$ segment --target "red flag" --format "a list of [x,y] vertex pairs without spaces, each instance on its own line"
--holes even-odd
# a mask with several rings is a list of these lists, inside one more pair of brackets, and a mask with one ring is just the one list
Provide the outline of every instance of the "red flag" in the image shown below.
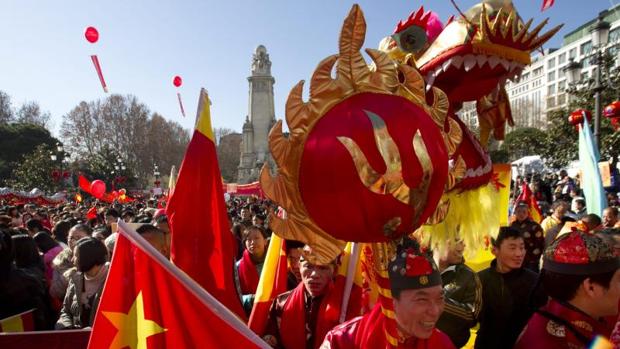
[[79,187],[84,191],[88,193],[90,193],[90,189],[91,185],[90,181],[82,175],[80,173],[79,178]]
[[523,203],[528,204],[529,210],[529,214],[531,219],[540,224],[542,220],[542,214],[537,202],[537,201],[526,182],[525,181],[522,185],[521,193],[517,199],[516,204]]
[[119,233],[109,271],[95,319],[88,349],[111,348],[223,348],[229,347],[250,348],[269,348],[263,341],[246,327],[239,319],[183,272],[169,261],[127,225],[119,220]]
[[86,348],[91,333],[91,329],[81,329],[77,330],[47,331],[12,332],[0,334],[0,348],[35,348],[58,349],[75,349]]
[[35,330],[34,325],[33,313],[36,309],[30,309],[28,311],[2,319],[0,319],[0,332],[18,332],[33,331]]
[[86,217],[89,221],[91,219],[97,218],[97,210],[95,206],[92,207],[92,208],[87,211]]
[[171,260],[218,300],[241,318],[246,319],[234,281],[233,235],[230,228],[222,189],[214,139],[211,123],[209,101],[206,91],[202,88],[200,96],[196,128],[183,160],[175,188],[166,208],[171,230]]
[[543,0],[542,6],[541,8],[541,12],[546,10],[553,6],[554,4],[554,0]]

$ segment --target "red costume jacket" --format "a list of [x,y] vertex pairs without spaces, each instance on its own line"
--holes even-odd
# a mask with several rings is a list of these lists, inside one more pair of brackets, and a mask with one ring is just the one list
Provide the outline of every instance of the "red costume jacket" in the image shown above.
[[[323,343],[321,349],[365,349],[386,348],[387,342],[384,333],[384,326],[386,319],[381,310],[381,306],[377,304],[370,313],[363,316],[357,317],[336,327],[327,334]],[[400,343],[398,348],[422,349],[453,349],[455,348],[450,339],[445,334],[435,328],[433,333],[429,339],[409,338]]]
[[597,335],[602,335],[606,337],[610,336],[610,329],[608,324],[603,321],[598,321],[576,308],[568,304],[551,299],[548,304],[537,312],[532,316],[513,349],[540,349],[589,348],[592,341]]

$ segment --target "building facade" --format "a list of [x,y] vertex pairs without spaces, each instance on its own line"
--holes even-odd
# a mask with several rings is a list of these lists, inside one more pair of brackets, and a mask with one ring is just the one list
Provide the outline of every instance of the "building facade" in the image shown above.
[[[566,91],[568,85],[564,69],[571,59],[582,64],[581,79],[587,79],[593,76],[596,68],[591,65],[592,47],[592,40],[590,31],[597,19],[593,18],[564,36],[563,43],[560,48],[548,49],[541,53],[537,52],[532,58],[532,63],[523,70],[520,78],[516,81],[507,80],[506,89],[510,100],[515,127],[526,127],[547,128],[547,114],[551,111],[568,106],[569,97]],[[616,59],[616,66],[619,61],[618,57],[620,42],[620,4],[600,13],[604,19],[611,25],[607,47],[608,52]],[[470,125],[477,125],[477,116],[474,102],[465,104],[462,110],[458,113],[464,122]]]
[[268,162],[273,165],[273,160],[270,155],[268,141],[268,134],[275,122],[274,95],[273,88],[275,80],[271,73],[271,62],[266,49],[263,45],[259,45],[255,51],[251,68],[251,74],[248,78],[249,85],[248,114],[242,129],[242,135],[240,161],[238,169],[238,183],[249,183],[257,180],[261,169],[264,163]]

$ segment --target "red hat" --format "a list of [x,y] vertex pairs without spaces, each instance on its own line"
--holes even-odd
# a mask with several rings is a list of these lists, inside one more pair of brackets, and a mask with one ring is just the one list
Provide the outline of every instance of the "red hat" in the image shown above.
[[543,269],[555,273],[571,275],[585,275],[600,274],[616,270],[620,267],[620,258],[615,256],[611,247],[602,239],[595,235],[578,231],[573,231],[557,238],[545,251]]

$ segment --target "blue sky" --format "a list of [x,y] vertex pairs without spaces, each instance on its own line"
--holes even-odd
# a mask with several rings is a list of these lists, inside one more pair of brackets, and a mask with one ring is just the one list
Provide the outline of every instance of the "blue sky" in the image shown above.
[[[309,79],[317,63],[325,57],[337,52],[337,42],[342,21],[354,2],[341,0],[288,1],[280,0],[230,0],[226,1],[190,0],[162,1],[124,0],[88,1],[0,0],[0,89],[11,95],[14,107],[33,99],[51,113],[55,133],[61,124],[62,116],[83,100],[90,101],[105,97],[89,57],[93,53],[98,54],[111,93],[133,94],[151,109],[174,121],[192,129],[200,86],[208,88],[213,102],[212,113],[214,127],[226,127],[240,131],[247,112],[248,88],[247,78],[250,73],[251,56],[256,46],[262,44],[266,46],[273,64],[272,73],[276,79],[275,92],[276,118],[283,118],[284,102],[291,87],[301,79]],[[417,1],[385,0],[359,1],[367,21],[366,47],[376,48],[381,38],[391,33],[396,23],[421,5],[438,13],[443,20],[456,12],[449,0]],[[559,46],[564,35],[619,0],[557,0],[551,9],[540,13],[541,0],[514,0],[522,18],[534,17],[536,23],[550,16],[550,26],[565,23],[565,27],[546,47]],[[187,115],[184,119],[180,113],[172,80],[175,74],[183,77],[181,91]],[[100,41],[93,45],[84,40],[84,29],[91,25],[99,29]],[[457,0],[463,12],[478,1]]]

